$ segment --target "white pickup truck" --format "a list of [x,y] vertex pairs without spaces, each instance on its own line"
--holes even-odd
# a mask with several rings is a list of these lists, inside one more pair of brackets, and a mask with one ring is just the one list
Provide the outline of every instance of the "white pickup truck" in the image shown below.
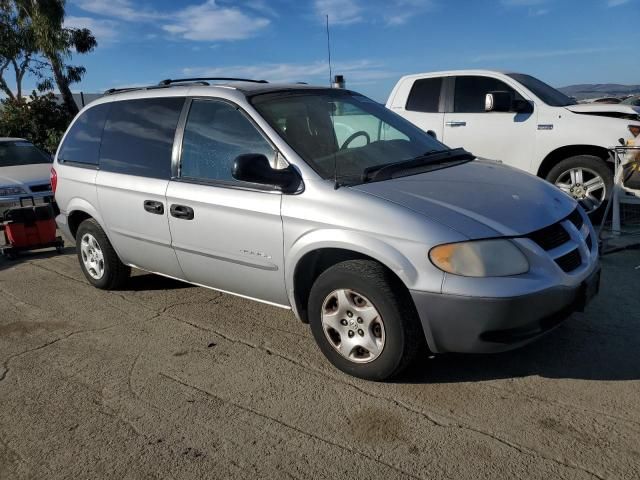
[[500,161],[546,179],[577,199],[588,213],[600,215],[612,190],[613,174],[609,148],[631,140],[640,141],[640,107],[616,104],[577,104],[564,94],[534,77],[526,74],[479,70],[465,70],[416,74],[402,77],[391,92],[386,106],[437,138],[450,147],[462,147],[481,157]]

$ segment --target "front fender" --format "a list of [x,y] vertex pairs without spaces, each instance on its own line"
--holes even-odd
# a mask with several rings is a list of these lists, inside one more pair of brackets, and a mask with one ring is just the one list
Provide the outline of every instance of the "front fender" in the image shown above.
[[332,248],[353,251],[370,257],[378,261],[394,272],[409,289],[417,282],[418,272],[409,259],[393,246],[378,239],[362,233],[335,229],[323,229],[310,232],[297,239],[289,249],[285,258],[285,282],[290,303],[295,310],[295,292],[294,277],[296,267],[301,259],[308,253],[319,249]]

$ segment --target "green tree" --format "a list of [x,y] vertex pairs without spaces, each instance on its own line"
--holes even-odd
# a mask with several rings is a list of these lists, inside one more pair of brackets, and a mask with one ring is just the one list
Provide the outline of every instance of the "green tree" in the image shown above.
[[[42,79],[41,70],[43,63],[34,58],[36,50],[33,33],[29,25],[20,19],[17,11],[12,4],[2,2],[0,6],[0,90],[10,98],[22,99],[22,83],[26,73],[29,72]],[[13,70],[16,89],[15,94],[9,87],[6,76],[10,70]]]
[[[64,63],[71,58],[73,52],[83,54],[92,51],[97,45],[97,41],[89,29],[83,28],[64,28],[65,8],[65,0],[12,0],[20,16],[28,24],[33,33],[34,43],[38,52],[47,60],[54,80],[60,92],[65,107],[70,114],[74,115],[78,113],[78,108],[73,98],[70,88],[71,84],[79,82],[86,71],[85,67],[69,65]],[[9,0],[0,0],[5,2]]]
[[46,151],[53,154],[72,118],[64,106],[56,102],[55,96],[51,93],[39,96],[34,91],[27,101],[20,100],[16,98],[7,98],[1,102],[0,109],[0,137],[4,136],[25,138]]

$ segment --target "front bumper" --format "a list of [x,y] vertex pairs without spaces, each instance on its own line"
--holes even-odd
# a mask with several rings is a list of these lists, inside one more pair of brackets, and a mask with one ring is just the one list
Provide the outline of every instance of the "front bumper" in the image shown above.
[[560,286],[525,295],[501,298],[475,297],[425,292],[410,291],[420,316],[430,349],[435,353],[453,352],[464,353],[492,353],[510,350],[531,342],[554,328],[575,311],[582,311],[590,299],[599,291],[600,269],[599,264],[584,281],[574,287]]
[[[12,208],[17,208],[24,206],[28,206],[32,205],[31,200],[33,198],[35,205],[41,205],[51,203],[53,199],[53,192],[43,192],[41,193],[34,193],[11,196],[6,196],[0,197],[0,215],[5,211]],[[21,205],[20,201],[22,198],[22,205]]]

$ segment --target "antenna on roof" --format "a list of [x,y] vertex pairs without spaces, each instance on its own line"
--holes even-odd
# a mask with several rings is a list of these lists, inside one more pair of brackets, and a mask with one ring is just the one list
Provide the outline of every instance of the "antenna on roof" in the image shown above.
[[329,22],[329,14],[325,15],[326,19],[326,24],[327,46],[328,55],[329,75],[329,84],[331,87],[333,77],[332,73],[331,56],[330,39]]

